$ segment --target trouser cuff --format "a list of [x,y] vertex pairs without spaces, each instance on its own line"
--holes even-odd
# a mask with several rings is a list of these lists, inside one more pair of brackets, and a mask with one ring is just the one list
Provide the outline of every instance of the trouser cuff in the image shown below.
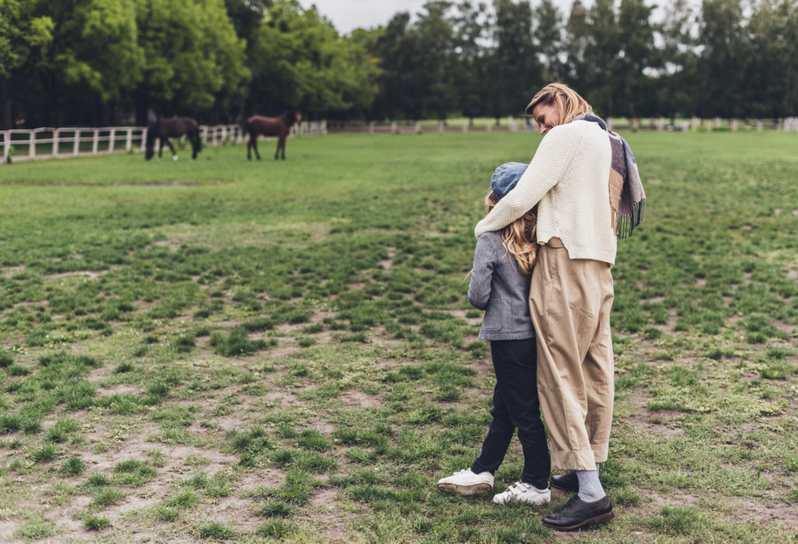
[[596,463],[601,463],[607,461],[608,457],[608,444],[591,444],[591,447],[594,454]]
[[596,470],[596,462],[600,462],[593,450],[584,450],[580,451],[551,451],[552,470],[558,470],[562,471],[573,470],[581,471],[588,470]]

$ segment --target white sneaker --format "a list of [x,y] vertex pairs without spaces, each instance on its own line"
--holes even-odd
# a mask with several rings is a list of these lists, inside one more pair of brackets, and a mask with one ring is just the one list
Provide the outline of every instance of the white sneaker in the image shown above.
[[538,489],[530,484],[521,482],[517,482],[508,488],[505,492],[498,494],[493,497],[493,503],[502,504],[512,501],[516,501],[539,504],[549,502],[551,494],[550,489]]
[[467,496],[482,493],[487,493],[493,488],[494,476],[489,472],[483,472],[477,475],[469,468],[457,472],[451,476],[440,480],[437,485],[439,489],[443,491]]

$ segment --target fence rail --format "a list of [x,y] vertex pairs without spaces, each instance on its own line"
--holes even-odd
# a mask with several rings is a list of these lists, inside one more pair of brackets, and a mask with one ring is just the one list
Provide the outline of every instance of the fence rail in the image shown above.
[[[0,132],[0,150],[2,150],[3,164],[18,161],[106,154],[140,152],[144,150],[147,134],[147,127],[62,128],[53,128],[44,127],[30,130],[13,129]],[[203,144],[207,146],[234,145],[243,142],[245,135],[239,125],[204,126],[200,127]],[[291,127],[289,138],[323,135],[327,133],[326,121],[302,123]],[[156,138],[156,149],[159,143]]]
[[[538,132],[539,128],[536,122],[529,117],[524,121],[517,121],[512,116],[507,118],[505,124],[496,124],[492,122],[475,124],[468,120],[454,121],[396,121],[392,122],[376,121],[327,121],[329,133],[403,134],[429,132],[447,133],[456,132],[516,132],[521,131]],[[672,122],[664,117],[643,119],[639,118],[617,119],[609,119],[608,124],[612,130],[670,131],[695,131],[699,130],[709,132],[716,130],[736,132],[742,130],[761,132],[765,130],[788,131],[798,131],[798,118],[770,119],[702,119],[696,118],[679,120]]]
[[[63,128],[50,128],[44,127],[31,130],[12,129],[0,132],[0,149],[2,153],[2,163],[51,158],[60,158],[126,152],[140,152],[144,150],[147,132],[147,127]],[[289,137],[306,137],[336,133],[399,134],[430,132],[446,133],[538,131],[537,123],[528,118],[522,123],[509,116],[504,124],[473,124],[467,120],[459,121],[398,121],[388,122],[366,121],[329,121],[307,122],[292,126]],[[633,118],[621,120],[607,120],[611,130],[695,131],[700,130],[710,133],[714,131],[798,131],[798,116],[779,119],[706,119],[694,118],[671,123],[665,117],[647,119]],[[244,142],[245,135],[239,125],[204,126],[200,126],[203,143],[207,146],[234,145]]]

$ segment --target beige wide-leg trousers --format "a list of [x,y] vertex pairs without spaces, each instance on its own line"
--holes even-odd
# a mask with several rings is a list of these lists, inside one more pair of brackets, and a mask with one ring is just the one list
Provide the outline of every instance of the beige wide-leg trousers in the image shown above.
[[541,406],[548,433],[553,470],[595,470],[597,462],[606,461],[612,420],[614,393],[614,363],[610,327],[610,315],[614,294],[610,265],[600,261],[580,259],[571,260],[560,239],[554,238],[540,248],[531,279],[530,310],[537,336],[538,359],[537,364],[538,389]]

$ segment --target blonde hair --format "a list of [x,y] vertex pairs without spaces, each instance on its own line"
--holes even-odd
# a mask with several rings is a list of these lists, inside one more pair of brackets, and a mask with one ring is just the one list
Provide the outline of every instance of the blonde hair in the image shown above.
[[[502,229],[501,233],[504,246],[507,252],[515,258],[522,273],[526,275],[531,274],[537,257],[538,245],[536,241],[537,205],[521,217]],[[485,201],[489,213],[500,200],[492,190],[486,197]]]
[[532,112],[537,105],[551,105],[556,104],[560,112],[560,125],[565,124],[570,122],[574,117],[584,114],[592,113],[592,107],[575,91],[566,85],[558,83],[553,83],[546,86],[537,93],[525,110],[526,115],[532,115]]

